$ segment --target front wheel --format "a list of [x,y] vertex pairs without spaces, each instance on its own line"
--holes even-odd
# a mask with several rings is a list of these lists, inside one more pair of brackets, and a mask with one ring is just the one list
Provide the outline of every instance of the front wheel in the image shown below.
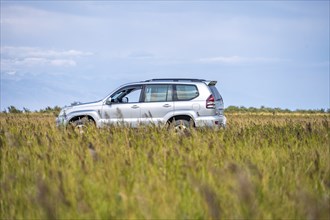
[[82,117],[84,118],[80,118],[72,122],[71,123],[71,124],[76,132],[81,133],[79,134],[83,134],[85,130],[86,131],[88,126],[94,125],[93,120],[91,120],[87,117]]

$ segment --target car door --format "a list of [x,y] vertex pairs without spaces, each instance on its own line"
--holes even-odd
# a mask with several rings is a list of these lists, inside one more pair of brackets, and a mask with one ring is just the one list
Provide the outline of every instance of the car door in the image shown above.
[[152,123],[157,124],[162,123],[166,123],[169,118],[173,116],[174,105],[173,104],[173,92],[172,85],[168,84],[149,84],[144,86],[141,102],[141,123],[146,124]]
[[101,113],[102,121],[107,124],[123,123],[130,126],[135,127],[139,125],[141,112],[140,105],[140,98],[142,89],[142,85],[135,85],[133,86],[129,86],[122,88],[115,92],[111,95],[103,106]]

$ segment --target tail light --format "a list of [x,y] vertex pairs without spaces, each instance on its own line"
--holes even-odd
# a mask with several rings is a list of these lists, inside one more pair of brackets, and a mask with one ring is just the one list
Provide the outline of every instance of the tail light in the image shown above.
[[207,98],[206,103],[206,108],[209,109],[215,109],[215,100],[213,95],[212,94]]

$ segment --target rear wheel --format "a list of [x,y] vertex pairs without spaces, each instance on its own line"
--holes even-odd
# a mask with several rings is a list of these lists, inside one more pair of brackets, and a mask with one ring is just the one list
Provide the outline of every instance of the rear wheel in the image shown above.
[[173,120],[170,125],[170,126],[173,130],[176,133],[180,134],[184,134],[189,131],[192,126],[193,128],[193,124],[189,121],[185,119],[180,119],[176,120]]

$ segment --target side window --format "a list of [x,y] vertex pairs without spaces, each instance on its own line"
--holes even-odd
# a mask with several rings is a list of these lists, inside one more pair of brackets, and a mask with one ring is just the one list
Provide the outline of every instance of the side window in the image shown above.
[[159,84],[161,85],[146,85],[145,87],[144,98],[144,102],[161,102],[172,101],[172,86],[170,85],[163,85]]
[[199,93],[197,87],[194,85],[176,85],[176,92],[177,100],[180,101],[186,101],[191,100],[197,97],[198,97]]
[[137,89],[135,89],[131,91],[131,92],[124,96],[124,98],[127,98],[127,102],[130,103],[135,103],[139,102],[140,98],[141,90],[143,89],[139,88]]
[[114,103],[135,103],[139,102],[142,89],[142,86],[135,86],[133,87],[126,87],[118,91],[114,94],[111,97],[111,102]]

